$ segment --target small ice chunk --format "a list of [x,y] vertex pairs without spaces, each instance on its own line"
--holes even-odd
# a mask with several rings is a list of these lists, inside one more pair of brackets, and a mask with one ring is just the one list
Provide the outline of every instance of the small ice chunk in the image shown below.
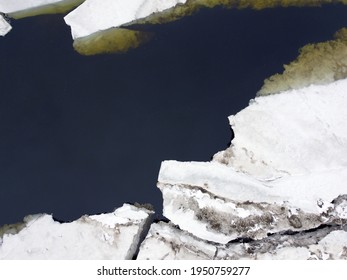
[[6,21],[4,17],[0,14],[0,36],[5,36],[12,28],[10,24]]

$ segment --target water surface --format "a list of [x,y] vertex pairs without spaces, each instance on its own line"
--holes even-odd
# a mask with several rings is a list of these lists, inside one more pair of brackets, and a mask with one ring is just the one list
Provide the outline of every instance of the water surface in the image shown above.
[[168,159],[208,161],[215,152],[226,148],[231,136],[227,117],[244,108],[260,88],[265,78],[282,70],[282,63],[288,63],[296,57],[298,49],[308,43],[329,40],[338,29],[347,26],[347,7],[340,5],[321,8],[301,8],[271,9],[259,11],[214,9],[201,11],[194,16],[164,25],[142,27],[147,31],[155,32],[155,37],[147,44],[126,54],[102,55],[85,58],[74,51],[69,29],[59,15],[40,16],[12,22],[13,30],[4,38],[0,38],[0,185],[1,189],[0,224],[18,222],[24,215],[42,212],[53,213],[56,218],[62,220],[73,220],[82,215],[110,211],[126,202],[152,203],[160,214],[162,201],[160,191],[155,188],[161,161]]

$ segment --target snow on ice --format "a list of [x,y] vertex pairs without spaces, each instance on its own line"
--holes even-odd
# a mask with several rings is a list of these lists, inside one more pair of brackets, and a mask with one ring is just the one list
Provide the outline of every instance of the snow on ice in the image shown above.
[[5,233],[0,239],[0,259],[132,259],[138,249],[142,235],[149,227],[152,220],[153,212],[144,208],[136,207],[125,203],[121,208],[116,209],[114,212],[105,214],[89,216],[83,216],[78,220],[68,223],[61,223],[54,221],[51,215],[43,214],[31,216],[25,219],[25,225],[17,234],[9,233]]

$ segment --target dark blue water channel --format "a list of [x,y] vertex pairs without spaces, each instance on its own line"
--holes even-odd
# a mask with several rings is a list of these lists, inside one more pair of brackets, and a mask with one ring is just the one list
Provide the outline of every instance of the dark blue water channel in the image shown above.
[[324,8],[302,8],[272,9],[263,11],[214,9],[202,11],[195,15],[169,24],[144,28],[156,32],[154,39],[142,47],[124,54],[101,55],[92,57],[81,56],[73,50],[69,29],[58,15],[43,16],[13,21],[13,30],[0,41],[0,224],[18,222],[27,214],[44,212],[51,213],[59,220],[73,220],[83,215],[110,211],[126,202],[152,203],[159,214],[162,209],[162,199],[156,183],[161,161],[168,159],[208,161],[215,152],[226,148],[231,136],[227,117],[245,107],[261,86],[264,78],[282,70],[282,64],[287,63],[295,58],[300,47],[310,42],[329,40],[337,29],[347,26],[347,6],[328,6]]

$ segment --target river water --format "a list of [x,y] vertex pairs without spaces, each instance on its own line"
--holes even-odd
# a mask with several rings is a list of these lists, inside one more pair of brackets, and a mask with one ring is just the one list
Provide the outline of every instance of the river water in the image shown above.
[[227,117],[244,108],[260,88],[264,79],[277,72],[282,72],[282,65],[296,58],[299,48],[308,43],[329,40],[338,29],[347,26],[347,6],[337,5],[320,8],[283,8],[258,11],[249,10],[205,9],[192,16],[164,25],[142,27],[147,31],[155,32],[154,38],[143,46],[124,54],[111,54],[86,57],[73,51],[70,31],[59,15],[39,16],[11,22],[14,29],[5,37],[0,39],[0,185],[1,189],[0,224],[19,222],[25,215],[44,212],[53,214],[57,219],[66,221],[78,218],[82,215],[110,211],[126,202],[152,203],[160,215],[162,202],[160,191],[155,187],[161,161],[169,159],[207,161],[218,151],[226,148],[231,136]]

